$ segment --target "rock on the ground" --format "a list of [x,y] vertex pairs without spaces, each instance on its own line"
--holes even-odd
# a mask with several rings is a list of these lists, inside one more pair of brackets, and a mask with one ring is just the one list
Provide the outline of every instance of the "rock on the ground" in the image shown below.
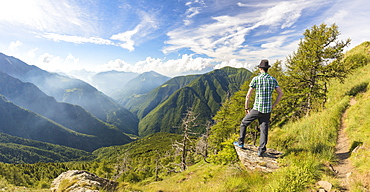
[[319,181],[318,184],[320,187],[326,191],[331,191],[332,187],[332,184],[330,182],[326,181]]
[[253,170],[257,169],[263,172],[272,172],[277,169],[279,168],[278,163],[276,160],[282,155],[282,152],[277,151],[273,149],[267,149],[267,150],[263,157],[259,157],[257,154],[258,149],[256,146],[250,145],[245,145],[244,148],[240,148],[235,146],[235,148],[240,160],[244,165],[247,169]]
[[86,171],[80,170],[70,170],[66,172],[64,172],[60,175],[52,182],[50,190],[53,192],[59,191],[80,192],[100,192],[98,191],[102,189],[105,191],[114,191],[117,186],[118,183],[104,178],[101,178],[93,174]]

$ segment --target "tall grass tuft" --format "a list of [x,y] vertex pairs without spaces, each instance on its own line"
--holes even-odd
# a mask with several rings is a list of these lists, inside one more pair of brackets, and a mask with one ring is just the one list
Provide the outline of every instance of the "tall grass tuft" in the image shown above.
[[281,192],[292,191],[303,191],[311,187],[319,177],[321,173],[317,170],[320,170],[320,164],[316,161],[316,157],[312,156],[312,154],[305,152],[296,157],[289,160],[289,166],[282,168],[276,172],[273,173],[270,178],[273,178],[266,187],[265,191]]

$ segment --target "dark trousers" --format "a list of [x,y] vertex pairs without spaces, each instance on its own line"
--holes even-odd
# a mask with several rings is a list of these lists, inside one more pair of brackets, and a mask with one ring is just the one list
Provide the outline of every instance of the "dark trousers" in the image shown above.
[[246,134],[246,127],[250,125],[254,120],[258,119],[260,127],[260,145],[258,149],[258,152],[263,153],[266,151],[266,147],[268,139],[268,130],[269,126],[270,116],[271,113],[262,113],[256,110],[252,109],[243,119],[240,126],[240,136],[238,140],[239,145],[244,145],[244,142]]

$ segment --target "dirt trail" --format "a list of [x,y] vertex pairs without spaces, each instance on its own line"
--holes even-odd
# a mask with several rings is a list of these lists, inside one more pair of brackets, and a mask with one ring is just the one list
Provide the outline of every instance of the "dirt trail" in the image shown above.
[[[341,119],[341,125],[340,129],[338,133],[338,138],[336,147],[335,152],[338,159],[338,164],[333,167],[335,172],[336,172],[336,177],[341,181],[340,184],[342,188],[342,191],[350,191],[349,186],[349,178],[354,168],[351,164],[349,160],[350,154],[350,142],[347,135],[344,130],[345,130],[346,126],[345,119],[347,115],[347,110],[346,110]],[[353,97],[350,102],[350,106],[356,103],[356,101]]]

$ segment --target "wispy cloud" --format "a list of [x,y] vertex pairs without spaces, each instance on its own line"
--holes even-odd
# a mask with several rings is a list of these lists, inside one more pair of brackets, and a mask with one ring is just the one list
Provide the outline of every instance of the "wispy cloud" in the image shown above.
[[197,15],[201,12],[202,8],[205,4],[203,0],[196,0],[194,1],[190,1],[185,4],[185,5],[189,7],[186,11],[185,14],[185,19],[183,21],[185,26],[188,25],[192,24],[192,22],[191,18],[192,18]]
[[144,39],[148,38],[147,36],[157,29],[158,29],[158,23],[156,19],[156,15],[152,13],[148,13],[143,11],[139,11],[139,16],[141,20],[141,21],[134,29],[117,34],[111,36],[110,39],[115,40],[121,41],[121,43],[119,43],[119,46],[130,51],[132,51],[135,49],[135,45],[144,38]]
[[119,46],[130,51],[134,51],[136,43],[141,40],[158,28],[157,26],[157,22],[153,16],[141,11],[140,17],[141,15],[141,21],[134,29],[117,34],[111,36],[110,39],[106,39],[98,37],[87,37],[71,35],[64,35],[53,33],[46,33],[40,36],[57,42],[62,41],[80,44],[88,43],[106,45],[112,45]]
[[33,31],[49,32],[64,33],[69,33],[73,32],[77,33],[82,31],[83,32],[91,31],[92,27],[87,21],[86,19],[88,16],[84,14],[85,12],[81,10],[80,6],[71,1],[60,1],[38,0],[14,0],[10,1],[0,1],[0,19],[1,23],[9,25],[21,26]]
[[62,41],[69,42],[77,44],[91,43],[95,44],[108,45],[114,45],[114,43],[112,41],[98,37],[89,37],[89,38],[78,36],[64,35],[52,33],[46,33],[40,36],[57,42]]
[[[282,37],[273,39],[269,38],[277,33],[282,33],[286,30],[290,33],[294,30],[294,26],[302,14],[304,10],[316,5],[313,1],[305,2],[307,1],[289,1],[278,2],[272,1],[264,3],[250,5],[236,2],[234,6],[239,7],[239,12],[227,12],[231,15],[214,16],[210,17],[213,21],[199,26],[185,26],[167,33],[169,40],[165,42],[168,45],[161,51],[168,53],[182,49],[187,48],[198,54],[203,54],[213,58],[218,61],[229,61],[233,59],[246,59],[246,53],[253,51],[255,54],[258,50],[265,54],[264,58],[273,55],[272,50],[276,51],[277,46],[287,46],[289,38]],[[207,5],[210,7],[213,5]]]

